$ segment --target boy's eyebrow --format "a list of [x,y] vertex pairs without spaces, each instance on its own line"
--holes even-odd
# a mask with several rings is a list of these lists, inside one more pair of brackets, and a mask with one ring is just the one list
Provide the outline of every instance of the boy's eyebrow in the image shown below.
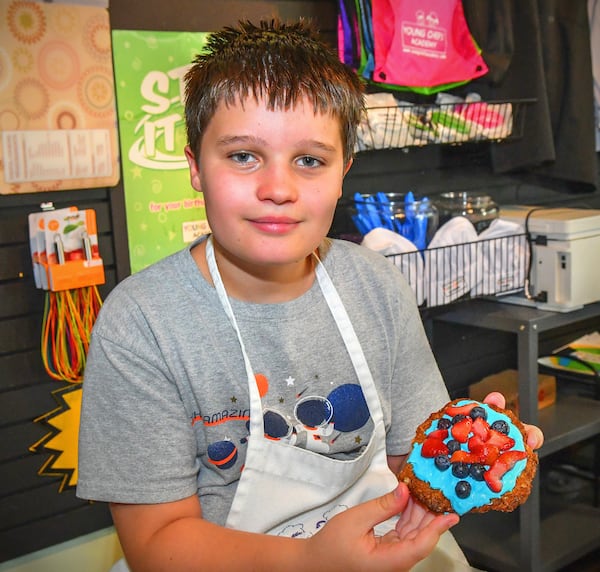
[[[265,146],[270,146],[269,142],[263,138],[252,135],[225,135],[217,139],[216,144],[219,146],[223,146],[245,144],[249,144]],[[308,146],[320,148],[325,152],[333,153],[337,150],[335,146],[315,139],[307,139],[298,141],[298,147]]]
[[223,146],[235,144],[249,144],[268,145],[268,143],[265,139],[251,135],[225,135],[218,138],[216,142],[217,146]]
[[319,148],[326,152],[335,153],[338,149],[333,145],[329,144],[319,140],[311,139],[306,139],[308,140],[303,140],[298,143],[301,145],[305,145]]

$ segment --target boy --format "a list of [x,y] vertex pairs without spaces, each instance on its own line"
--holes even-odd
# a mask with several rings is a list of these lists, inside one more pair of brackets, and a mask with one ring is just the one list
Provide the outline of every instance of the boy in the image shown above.
[[[81,427],[78,496],[110,502],[113,518],[131,570],[408,570],[441,545],[446,549],[441,570],[469,569],[460,551],[446,531],[459,520],[456,515],[433,515],[414,502],[396,478],[417,424],[449,399],[424,334],[414,297],[400,273],[383,257],[351,244],[326,239],[345,175],[351,165],[357,127],[362,111],[362,87],[357,77],[302,24],[288,25],[272,22],[226,29],[211,36],[206,54],[197,57],[186,77],[187,156],[192,186],[203,193],[212,234],[121,283],[107,299],[95,326],[85,377]],[[541,444],[539,430],[531,437]]]

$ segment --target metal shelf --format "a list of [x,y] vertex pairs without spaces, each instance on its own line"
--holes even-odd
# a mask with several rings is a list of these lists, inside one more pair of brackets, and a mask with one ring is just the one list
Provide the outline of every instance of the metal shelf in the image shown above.
[[537,384],[539,348],[539,335],[551,330],[593,319],[597,319],[600,328],[600,302],[587,305],[580,309],[565,313],[538,309],[533,307],[504,303],[500,300],[473,299],[450,306],[435,316],[433,320],[505,332],[513,333],[517,336],[520,418],[527,423],[538,424],[537,391]]
[[[541,557],[537,569],[543,572],[554,572],[600,547],[600,510],[587,505],[577,504],[566,505],[562,504],[545,511],[540,520],[540,547]],[[474,565],[490,570],[501,572],[522,572],[526,570],[518,560],[521,538],[519,528],[518,510],[514,513],[499,513],[493,512],[480,515],[466,515],[453,530],[454,535],[470,560]]]
[[600,434],[600,402],[589,398],[573,396],[558,397],[556,403],[539,411],[539,425],[544,432],[545,440],[543,447],[539,450],[539,457],[545,457],[569,446],[594,436]]
[[519,333],[528,328],[539,333],[578,323],[587,319],[598,318],[600,325],[600,302],[589,304],[580,309],[568,312],[559,312],[539,309],[529,306],[505,303],[500,300],[477,300],[455,305],[439,316],[440,320],[448,322],[507,332]]
[[[583,440],[600,434],[600,401],[573,396],[559,398],[553,406],[537,411],[539,335],[555,329],[591,320],[600,322],[600,303],[589,304],[578,310],[563,313],[481,299],[467,301],[451,306],[434,317],[435,321],[513,333],[517,341],[518,381],[520,417],[524,422],[539,425],[545,433],[545,443],[538,453],[542,458]],[[549,512],[543,508],[538,475],[534,480],[530,498],[513,514],[491,513],[480,515],[467,515],[456,528],[457,539],[465,551],[478,565],[503,572],[512,570],[522,572],[552,572],[583,556],[600,546],[600,510],[574,505],[563,505]]]

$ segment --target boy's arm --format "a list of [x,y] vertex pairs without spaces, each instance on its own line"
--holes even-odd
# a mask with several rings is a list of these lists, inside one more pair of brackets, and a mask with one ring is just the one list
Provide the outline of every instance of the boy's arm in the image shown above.
[[113,519],[126,559],[131,570],[176,570],[180,572],[204,569],[233,571],[238,570],[252,571],[305,569],[301,564],[306,560],[303,554],[305,541],[298,541],[282,537],[253,534],[221,527],[203,519],[198,497],[195,495],[178,501],[159,504],[121,504],[111,503],[110,507]]
[[[219,526],[203,519],[198,498],[194,496],[170,503],[150,505],[111,504],[113,519],[131,572],[175,570],[179,572],[206,570],[229,572],[263,572],[267,570],[284,570],[288,572],[304,572],[308,569],[383,572],[402,572],[410,569],[433,550],[441,534],[458,521],[457,515],[433,515],[413,502],[405,485],[401,483],[394,491],[349,509],[335,516],[315,535],[307,539],[298,539],[239,531]],[[373,534],[373,526],[399,513],[404,513],[396,528],[381,538]]]

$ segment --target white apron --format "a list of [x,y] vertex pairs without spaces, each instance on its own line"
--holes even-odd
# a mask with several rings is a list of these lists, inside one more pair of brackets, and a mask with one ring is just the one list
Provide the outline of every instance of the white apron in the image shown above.
[[[250,433],[245,463],[225,526],[240,530],[294,537],[310,537],[333,516],[347,508],[390,492],[397,486],[397,478],[388,467],[383,414],[377,390],[357,336],[337,291],[321,262],[317,261],[316,276],[320,287],[345,344],[359,381],[374,425],[371,440],[358,458],[348,461],[340,461],[312,451],[266,438],[264,432],[262,404],[255,378],[243,341],[216,264],[211,236],[205,248],[209,270],[221,303],[237,334],[246,367],[250,400]],[[433,553],[413,570],[460,572],[472,570],[450,532],[443,535]],[[392,529],[398,518],[394,518],[376,527],[376,533],[383,534]]]
[[[225,526],[233,529],[291,537],[311,537],[333,516],[352,506],[388,493],[397,486],[397,479],[387,465],[383,413],[375,385],[358,339],[340,298],[322,263],[318,261],[316,268],[317,280],[343,339],[356,372],[373,422],[373,431],[370,441],[358,458],[348,461],[340,461],[300,447],[270,440],[264,434],[262,404],[252,368],[230,303],[216,264],[211,236],[206,242],[206,254],[209,270],[220,301],[238,337],[247,372],[250,401],[250,432],[245,463]],[[433,553],[413,570],[437,572],[464,572],[472,570],[450,532],[443,535]],[[392,529],[397,519],[395,517],[376,527],[376,534],[383,534]]]

